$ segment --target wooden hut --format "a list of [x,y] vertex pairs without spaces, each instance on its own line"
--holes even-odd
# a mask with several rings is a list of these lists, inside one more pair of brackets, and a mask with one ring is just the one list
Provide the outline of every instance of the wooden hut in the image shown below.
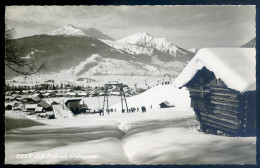
[[215,134],[222,133],[233,136],[251,136],[255,135],[256,123],[256,91],[255,68],[255,49],[243,48],[216,48],[212,49],[204,49],[200,50],[178,77],[173,84],[179,87],[185,87],[190,91],[191,105],[195,112],[197,120],[199,121],[201,130],[207,132]]
[[168,108],[175,107],[175,106],[171,104],[167,101],[165,101],[159,104],[160,108]]

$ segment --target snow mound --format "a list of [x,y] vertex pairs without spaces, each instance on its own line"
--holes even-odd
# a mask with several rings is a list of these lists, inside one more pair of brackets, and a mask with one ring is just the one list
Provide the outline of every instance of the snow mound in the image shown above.
[[[148,110],[152,105],[152,109],[157,109],[159,108],[159,104],[163,102],[163,101],[167,101],[172,104],[175,105],[175,108],[189,109],[190,107],[190,102],[189,93],[185,88],[181,89],[176,88],[172,85],[158,85],[138,95],[127,98],[128,109],[129,108],[134,107],[138,107],[145,106]],[[120,102],[116,104],[111,106],[113,108],[121,109],[121,104]]]
[[21,128],[37,126],[45,125],[45,124],[38,122],[28,118],[23,117],[17,114],[12,111],[6,111],[5,114],[5,127],[7,131],[12,129]]
[[237,90],[241,92],[244,92],[256,89],[256,80],[255,76],[256,74],[255,65],[256,67],[255,54],[256,54],[255,49],[249,48],[206,48],[200,50],[176,79],[173,84],[177,87],[182,87],[193,78],[196,73],[204,67],[211,71],[215,74],[216,78],[221,78],[229,88]]
[[119,43],[123,43],[137,45],[145,47],[151,47],[156,49],[165,53],[168,53],[173,56],[176,57],[176,55],[177,51],[182,52],[178,50],[179,48],[165,38],[156,38],[146,33],[136,33],[134,34],[129,36],[123,39],[116,41]]
[[55,36],[56,35],[74,36],[87,36],[82,30],[77,28],[70,24],[67,25],[61,28],[51,31],[47,32],[47,35]]

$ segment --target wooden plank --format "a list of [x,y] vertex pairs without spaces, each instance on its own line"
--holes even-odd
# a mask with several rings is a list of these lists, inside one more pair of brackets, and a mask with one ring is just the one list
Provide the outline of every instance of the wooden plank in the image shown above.
[[211,103],[213,104],[220,105],[227,106],[235,108],[238,108],[239,106],[239,104],[228,103],[226,102],[222,102],[214,100],[212,100]]
[[240,117],[241,116],[235,113],[231,113],[227,111],[214,109],[213,108],[212,112],[217,114],[222,115],[233,118],[234,119],[239,119]]
[[221,126],[212,122],[206,120],[202,120],[202,121],[204,124],[209,126],[218,130],[220,130],[226,133],[237,134],[237,133],[239,129],[231,129],[227,127],[223,126]]
[[226,97],[222,96],[217,96],[211,95],[210,98],[217,101],[228,101],[236,103],[239,103],[240,101],[239,102],[237,98]]
[[237,107],[224,106],[222,105],[214,104],[216,105],[212,105],[212,108],[220,110],[224,110],[229,112],[238,114],[241,112],[239,112]]
[[215,91],[225,93],[238,94],[238,92],[234,90],[228,89],[230,88],[217,87],[213,87],[211,86],[212,91],[217,92]]
[[216,124],[222,125],[229,128],[233,129],[237,129],[241,127],[240,126],[239,124],[235,124],[224,121],[219,120],[215,118],[211,118],[210,116],[202,115],[201,114],[201,119],[207,120],[212,122]]
[[216,92],[211,92],[212,95],[222,96],[231,97],[237,98],[238,95],[235,93],[230,93]]
[[227,123],[237,126],[241,124],[241,120],[237,119],[239,118],[234,118],[236,119],[226,116],[226,117],[222,115],[217,114],[213,114],[207,113],[202,111],[201,114],[202,115],[207,116],[205,117],[210,117],[210,118],[218,120],[218,121]]
[[219,114],[227,116],[236,118],[240,118],[240,117],[239,113],[235,113],[228,111],[216,109],[212,109],[213,113]]

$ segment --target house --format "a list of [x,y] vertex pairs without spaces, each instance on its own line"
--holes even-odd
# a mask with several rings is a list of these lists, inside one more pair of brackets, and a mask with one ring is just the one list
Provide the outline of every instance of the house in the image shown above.
[[80,106],[81,108],[80,101],[83,99],[70,99],[66,101],[65,104],[68,108],[69,109],[75,114],[81,113],[80,112]]
[[44,102],[39,103],[38,105],[39,107],[43,107],[43,111],[52,111],[53,110],[51,105],[43,101]]
[[176,79],[173,84],[177,87],[185,87],[190,91],[191,105],[195,112],[197,120],[200,122],[200,129],[203,131],[216,134],[218,133],[222,133],[233,136],[248,136],[255,135],[256,123],[256,81],[255,74],[256,76],[255,68],[256,64],[255,59],[255,49],[251,48],[210,48],[206,49],[201,49],[189,63],[187,66]]
[[31,97],[31,99],[34,103],[38,103],[41,102],[41,98],[37,97]]
[[171,104],[167,101],[165,101],[159,104],[160,108],[168,108],[175,107],[175,106]]
[[34,112],[35,110],[38,106],[37,104],[25,104],[24,107],[24,111],[27,112]]

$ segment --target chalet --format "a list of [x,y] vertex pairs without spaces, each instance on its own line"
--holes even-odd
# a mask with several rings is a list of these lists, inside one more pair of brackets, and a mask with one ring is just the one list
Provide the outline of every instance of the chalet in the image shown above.
[[159,104],[160,108],[168,108],[175,107],[175,106],[171,104],[167,101],[165,101]]
[[43,111],[52,111],[53,110],[51,105],[45,102],[42,102],[38,104],[39,107],[43,107]]
[[190,91],[191,105],[195,112],[197,120],[200,122],[200,127],[202,131],[215,134],[222,133],[233,136],[254,136],[256,127],[256,91],[255,64],[256,66],[255,57],[255,49],[243,48],[212,48],[208,49],[201,49],[189,63],[173,83],[177,87],[185,87]]
[[25,104],[24,107],[24,111],[27,112],[34,112],[38,105],[36,104]]
[[80,111],[79,112],[80,106],[80,101],[83,99],[70,99],[66,101],[65,104],[68,108],[69,109],[75,114],[79,113]]
[[80,103],[82,99],[70,99],[66,101],[65,104],[69,110],[73,112],[71,113],[77,114],[86,112],[90,110],[87,105],[83,102],[83,104],[80,104]]

